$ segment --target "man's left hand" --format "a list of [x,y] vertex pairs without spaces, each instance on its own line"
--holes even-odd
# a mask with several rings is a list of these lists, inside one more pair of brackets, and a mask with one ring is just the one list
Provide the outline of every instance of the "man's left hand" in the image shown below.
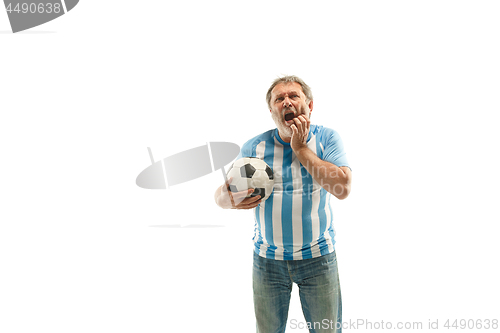
[[292,135],[290,143],[292,149],[296,152],[302,149],[307,148],[307,141],[309,133],[310,125],[310,120],[305,118],[303,115],[299,115],[299,116],[293,119],[295,123],[290,126],[292,130]]

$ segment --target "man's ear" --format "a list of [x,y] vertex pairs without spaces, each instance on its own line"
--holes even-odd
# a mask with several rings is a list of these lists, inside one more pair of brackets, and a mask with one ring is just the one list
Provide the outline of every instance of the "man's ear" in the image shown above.
[[313,110],[313,100],[309,100],[311,101],[309,102],[308,106],[310,110],[311,113]]

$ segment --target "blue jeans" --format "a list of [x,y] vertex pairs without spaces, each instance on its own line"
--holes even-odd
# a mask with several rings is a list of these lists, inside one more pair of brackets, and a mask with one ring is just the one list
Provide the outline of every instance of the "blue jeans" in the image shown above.
[[311,333],[327,332],[340,333],[342,322],[341,314],[342,310],[340,286],[339,281],[336,256],[335,252],[316,258],[300,260],[278,260],[263,258],[254,252],[253,281],[254,304],[257,327],[257,333],[281,333],[285,331],[293,282],[298,285],[302,309],[306,323],[296,319],[292,322],[290,327],[299,328],[308,328]]

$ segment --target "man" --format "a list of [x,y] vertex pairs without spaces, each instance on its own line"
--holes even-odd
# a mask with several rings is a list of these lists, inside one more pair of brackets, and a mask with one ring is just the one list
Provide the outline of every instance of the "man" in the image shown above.
[[219,206],[226,209],[254,209],[255,221],[253,283],[255,312],[258,333],[285,332],[290,298],[293,282],[298,285],[303,313],[307,323],[300,323],[312,332],[341,332],[341,296],[337,268],[332,213],[329,201],[331,193],[341,201],[349,195],[352,177],[339,134],[332,129],[310,124],[310,116],[313,109],[313,100],[311,89],[297,76],[286,76],[275,80],[269,89],[266,96],[271,115],[277,127],[246,142],[243,146],[238,157],[257,157],[262,159],[273,169],[275,185],[272,195],[263,203],[259,196],[245,198],[252,190],[230,193],[227,183],[216,189],[215,200]]

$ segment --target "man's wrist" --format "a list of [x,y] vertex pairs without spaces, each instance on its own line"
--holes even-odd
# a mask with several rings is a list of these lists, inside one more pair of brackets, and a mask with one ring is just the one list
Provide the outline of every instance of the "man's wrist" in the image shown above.
[[299,148],[293,149],[294,153],[298,156],[298,155],[302,155],[308,151],[306,150],[311,150],[306,146],[308,145],[305,145],[301,146],[297,147]]

